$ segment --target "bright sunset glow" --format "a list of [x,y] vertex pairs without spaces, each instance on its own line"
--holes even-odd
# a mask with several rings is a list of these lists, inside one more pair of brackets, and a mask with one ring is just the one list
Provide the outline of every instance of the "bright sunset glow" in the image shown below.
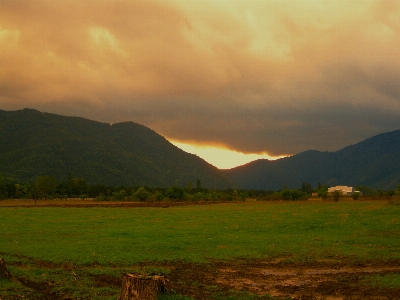
[[266,154],[246,154],[220,147],[212,146],[207,146],[193,145],[174,141],[170,141],[171,143],[185,151],[192,154],[195,154],[206,161],[220,169],[229,169],[259,159],[264,159],[273,160],[278,159],[284,156],[274,157],[270,156]]

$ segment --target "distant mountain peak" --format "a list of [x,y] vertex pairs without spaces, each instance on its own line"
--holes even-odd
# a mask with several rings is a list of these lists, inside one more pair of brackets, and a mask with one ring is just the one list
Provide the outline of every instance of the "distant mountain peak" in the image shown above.
[[319,183],[330,185],[344,184],[351,186],[363,185],[378,188],[395,188],[400,181],[400,129],[389,132],[383,133],[360,142],[343,148],[335,152],[322,152],[315,150],[308,150],[292,156],[272,161],[259,160],[228,170],[224,170],[225,174],[232,179],[238,187],[249,189],[267,189],[274,190],[279,189],[286,185],[291,188],[301,188],[302,182],[310,182],[314,188]]
[[21,182],[31,182],[39,175],[53,175],[60,180],[65,180],[70,172],[74,176],[86,178],[89,183],[96,184],[167,187],[174,185],[185,186],[189,181],[194,185],[199,179],[203,187],[216,188],[227,188],[233,186],[231,180],[219,170],[198,157],[187,153],[173,145],[162,136],[147,127],[130,121],[112,124],[103,123],[78,117],[71,117],[42,112],[29,108],[16,111],[1,111],[0,128],[0,173],[10,181]]

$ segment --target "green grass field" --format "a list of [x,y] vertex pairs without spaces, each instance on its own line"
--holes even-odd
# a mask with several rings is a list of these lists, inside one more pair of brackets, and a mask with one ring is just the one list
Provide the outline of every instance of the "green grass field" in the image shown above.
[[[400,259],[400,206],[390,205],[385,201],[350,201],[334,203],[310,201],[306,202],[251,202],[198,206],[186,206],[163,208],[44,208],[0,207],[0,256],[6,260],[13,274],[36,281],[51,279],[62,293],[70,294],[77,298],[94,294],[85,282],[79,287],[65,279],[68,272],[59,266],[63,264],[85,269],[91,277],[97,273],[104,275],[132,270],[133,266],[145,262],[165,262],[182,261],[206,263],[213,260],[249,259],[253,258],[272,259],[279,257],[289,262],[308,262],[332,258],[356,261],[395,261]],[[111,292],[107,286],[95,291],[100,296],[89,299],[115,299],[116,288]],[[0,279],[0,290],[7,290],[12,294],[22,288]],[[58,265],[51,271],[42,270],[37,261]],[[154,269],[153,272],[164,273],[168,271]],[[397,277],[387,280],[398,283]],[[382,282],[381,278],[374,278],[375,282]]]

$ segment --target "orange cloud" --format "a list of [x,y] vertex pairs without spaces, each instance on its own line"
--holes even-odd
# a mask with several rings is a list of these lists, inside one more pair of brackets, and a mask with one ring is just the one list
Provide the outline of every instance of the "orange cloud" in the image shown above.
[[[199,143],[224,144],[245,153],[267,152],[276,155],[311,149],[332,150],[378,133],[400,128],[400,88],[397,83],[400,73],[400,4],[396,1],[220,1],[210,0],[198,1],[158,0],[152,1],[104,0],[92,1],[0,0],[0,108],[9,109],[32,107],[53,112],[78,115],[107,122],[130,120],[140,122],[173,139],[183,141],[195,140]],[[334,136],[339,142],[331,142]]]

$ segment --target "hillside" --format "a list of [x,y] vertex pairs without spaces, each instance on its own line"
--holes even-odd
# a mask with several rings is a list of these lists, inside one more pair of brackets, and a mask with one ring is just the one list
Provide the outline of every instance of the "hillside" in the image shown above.
[[198,178],[203,187],[214,188],[227,188],[232,186],[232,182],[219,170],[195,155],[187,153],[173,145],[160,135],[146,127],[132,122],[117,123],[112,125],[89,120],[83,118],[62,116],[29,109],[14,111],[0,111],[0,173],[9,180],[20,182],[32,182],[37,175],[54,175],[58,180],[65,181],[69,173],[78,177],[84,177],[90,184],[124,185],[167,187],[173,185],[183,186],[190,181],[194,187]]
[[289,188],[300,188],[303,182],[310,182],[315,188],[318,182],[332,186],[339,185],[357,186],[362,185],[386,189],[395,188],[400,181],[400,129],[392,132],[381,134],[356,144],[344,148],[336,152],[323,152],[312,150],[306,151],[293,156],[280,159],[275,161],[261,160],[254,161],[242,166],[222,171],[233,180],[238,187],[249,189],[266,189],[275,190],[282,189],[285,185]]

